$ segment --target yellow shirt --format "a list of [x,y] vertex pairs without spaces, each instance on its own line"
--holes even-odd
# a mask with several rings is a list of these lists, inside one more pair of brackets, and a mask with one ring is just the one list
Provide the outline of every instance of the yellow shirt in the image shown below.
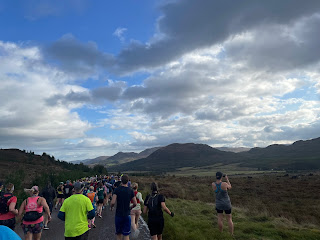
[[60,211],[65,213],[65,232],[64,236],[67,237],[74,237],[79,236],[83,234],[87,231],[89,230],[88,225],[87,217],[87,213],[92,210],[93,210],[93,207],[91,202],[89,198],[81,194],[74,194],[65,200],[61,208],[60,207]]

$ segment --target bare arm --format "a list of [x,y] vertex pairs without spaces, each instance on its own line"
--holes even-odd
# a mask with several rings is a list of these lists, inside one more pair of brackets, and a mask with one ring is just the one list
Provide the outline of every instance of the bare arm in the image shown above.
[[9,211],[14,214],[17,215],[18,215],[18,211],[16,208],[15,210],[16,202],[11,202],[9,206]]
[[227,185],[228,190],[229,189],[233,188],[232,187],[227,175],[225,176],[227,183],[226,181]]
[[212,182],[212,188],[214,192],[216,190],[216,186],[214,182]]
[[165,202],[161,202],[161,206],[164,211],[170,215],[171,215],[171,211],[167,208]]
[[137,204],[136,196],[135,198],[134,196],[131,200],[133,201],[131,209],[132,208],[134,208]]
[[143,213],[146,214],[148,209],[147,206],[144,206]]
[[115,205],[117,199],[117,195],[115,194],[114,194],[111,201],[110,206],[110,210],[112,211]]
[[26,200],[24,200],[19,209],[18,216],[18,221],[20,221],[22,217],[22,215],[24,211],[24,209],[26,205]]

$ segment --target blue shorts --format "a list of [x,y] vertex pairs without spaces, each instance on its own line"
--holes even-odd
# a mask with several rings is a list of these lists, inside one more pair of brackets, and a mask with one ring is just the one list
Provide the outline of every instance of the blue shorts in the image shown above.
[[130,215],[122,217],[116,216],[115,215],[115,219],[116,235],[121,234],[125,236],[126,236],[130,235],[131,231],[131,217]]

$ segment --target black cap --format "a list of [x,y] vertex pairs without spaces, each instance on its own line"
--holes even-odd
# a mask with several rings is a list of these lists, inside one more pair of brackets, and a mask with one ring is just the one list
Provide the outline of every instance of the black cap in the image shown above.
[[222,178],[223,174],[222,172],[216,172],[216,179],[221,179]]

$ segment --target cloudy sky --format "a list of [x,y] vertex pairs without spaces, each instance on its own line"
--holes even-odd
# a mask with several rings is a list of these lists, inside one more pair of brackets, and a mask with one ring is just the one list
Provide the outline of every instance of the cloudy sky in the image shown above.
[[268,0],[221,1],[217,0],[128,0],[124,1],[54,0],[40,0],[18,1],[5,0],[0,3],[0,147],[30,150],[40,154],[44,152],[63,160],[71,160],[91,158],[103,155],[112,155],[120,151],[141,151],[147,148],[175,143],[203,143],[215,147],[265,147],[273,143],[287,144],[295,141],[320,137],[320,0]]

